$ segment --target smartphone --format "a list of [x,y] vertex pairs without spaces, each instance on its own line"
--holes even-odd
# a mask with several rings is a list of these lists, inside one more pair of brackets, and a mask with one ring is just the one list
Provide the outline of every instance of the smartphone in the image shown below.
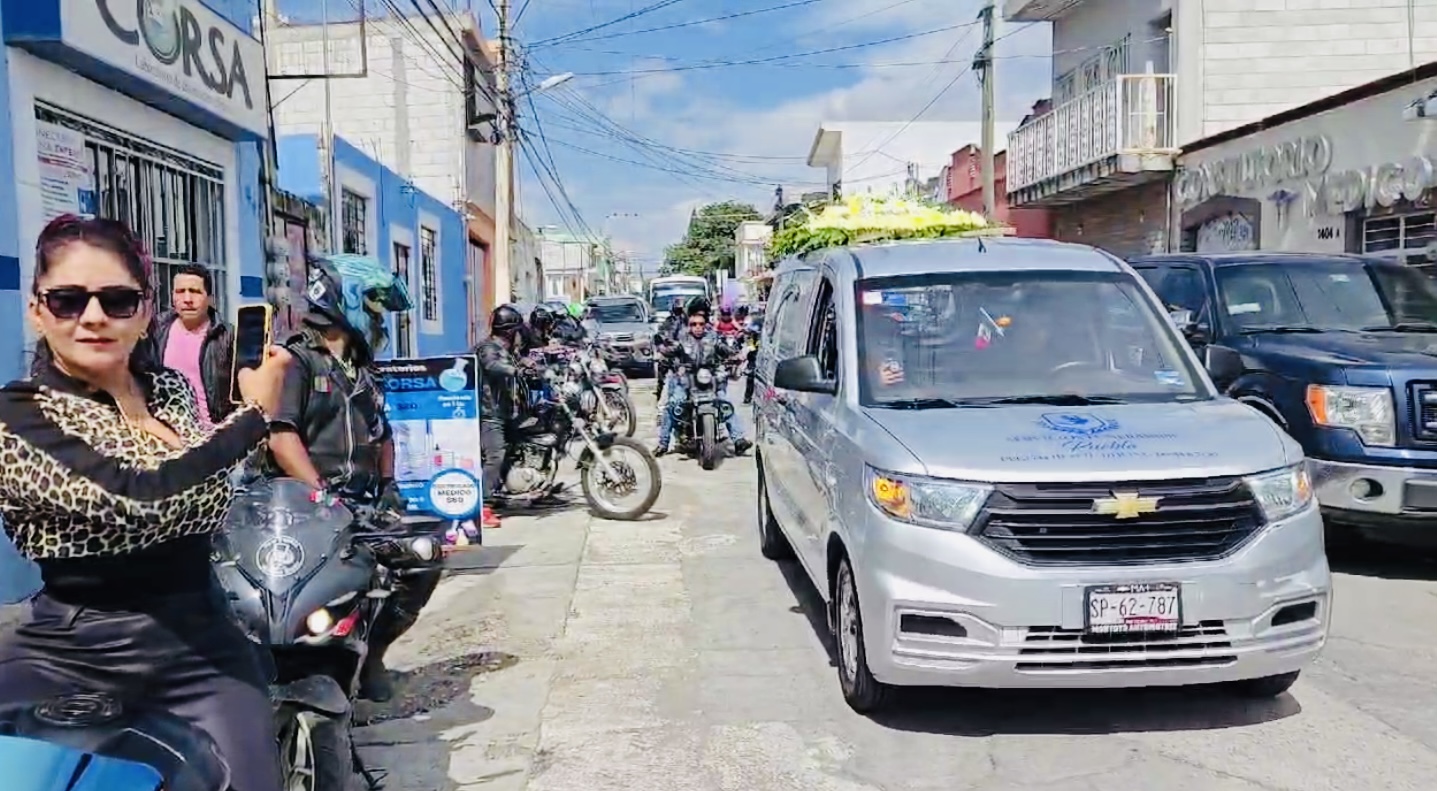
[[242,368],[257,368],[265,358],[267,350],[272,343],[273,315],[273,307],[267,304],[242,306],[238,310],[234,330],[234,340],[231,395],[232,402],[240,403],[237,372]]

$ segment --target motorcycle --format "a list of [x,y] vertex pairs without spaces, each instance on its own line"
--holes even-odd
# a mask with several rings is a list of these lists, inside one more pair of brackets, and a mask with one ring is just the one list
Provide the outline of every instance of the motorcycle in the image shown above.
[[726,424],[733,416],[733,405],[718,397],[719,386],[728,373],[724,366],[704,363],[681,362],[675,373],[687,391],[687,399],[675,406],[674,425],[676,446],[690,455],[697,455],[702,470],[714,470],[718,463],[722,445],[729,440]]
[[597,389],[599,397],[596,401],[595,415],[591,418],[607,430],[620,433],[627,438],[635,435],[637,427],[637,414],[629,393],[627,380],[622,373],[611,368],[601,354],[590,352],[579,357],[577,370],[571,362],[571,373],[582,380],[585,385]]
[[155,710],[128,706],[111,696],[92,692],[76,692],[41,701],[0,708],[0,765],[5,768],[4,788],[10,791],[228,791],[231,771],[207,733],[172,715]]
[[[559,490],[555,483],[560,460],[569,455],[569,446],[577,441],[584,447],[576,459],[583,493],[590,508],[605,519],[633,521],[649,512],[663,487],[658,463],[647,448],[634,439],[598,429],[585,415],[595,415],[599,395],[574,377],[562,374],[557,367],[548,367],[538,382],[529,385],[531,419],[512,428],[496,498],[510,504],[529,505],[547,498]],[[626,509],[607,499],[610,494],[641,495],[638,504]],[[649,484],[641,484],[635,471],[641,469],[647,473]]]
[[393,577],[442,563],[438,521],[427,517],[407,517],[322,497],[314,489],[296,479],[258,480],[239,490],[224,527],[216,537],[213,558],[220,583],[227,592],[237,621],[254,642],[266,648],[273,665],[272,701],[287,789],[298,791],[348,791],[357,771],[374,790],[380,776],[362,765],[351,743],[351,706],[373,626],[392,587]]

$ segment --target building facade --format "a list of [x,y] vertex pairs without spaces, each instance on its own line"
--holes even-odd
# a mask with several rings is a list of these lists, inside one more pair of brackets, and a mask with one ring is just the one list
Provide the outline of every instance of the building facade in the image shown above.
[[1436,63],[1358,87],[1188,145],[1179,161],[1181,168],[1173,189],[1179,248],[1186,251],[1212,252],[1254,250],[1348,252],[1393,257],[1425,268],[1437,266],[1437,217],[1432,206],[1433,188],[1437,186],[1437,120],[1405,118],[1404,109],[1437,91]]
[[[976,145],[970,144],[952,154],[950,164],[945,170],[942,181],[944,201],[952,206],[981,214],[985,209],[982,192],[981,151]],[[998,152],[994,157],[996,210],[990,220],[1013,227],[1017,236],[1031,238],[1049,238],[1051,231],[1051,223],[1047,210],[1014,208],[1008,205],[1006,183],[1006,152]]]
[[768,261],[768,243],[772,238],[774,230],[767,221],[746,221],[739,223],[735,231],[735,278],[742,286],[744,301],[752,303],[758,301],[761,283],[766,281],[764,274],[770,269]]
[[597,244],[588,239],[582,238],[548,227],[536,229],[536,238],[539,256],[543,272],[543,298],[571,302],[578,302],[595,293],[594,284],[598,266]]
[[[921,192],[925,182],[940,175],[943,168],[948,165],[951,140],[976,139],[981,133],[981,124],[974,122],[824,122],[817,131],[810,145],[807,160],[808,167],[823,170],[823,191],[831,196],[866,194],[885,195]],[[998,134],[1004,134],[1014,126],[1009,123],[998,122]]]
[[1168,250],[1180,236],[1171,221],[1174,207],[1167,205],[1177,153],[1186,145],[1437,58],[1437,5],[1406,0],[1359,0],[1264,3],[1241,0],[1005,0],[1004,19],[1023,23],[1050,22],[1053,27],[1053,74],[1051,111],[1033,116],[1009,136],[1008,187],[1011,206],[1051,208],[1055,238],[1102,246],[1122,256]]
[[[288,89],[274,111],[277,133],[323,135],[327,118],[333,133],[358,146],[389,169],[412,180],[420,190],[461,211],[465,215],[467,281],[471,290],[467,333],[474,338],[481,334],[494,303],[517,287],[512,281],[501,290],[493,278],[492,253],[495,240],[496,160],[494,116],[493,53],[472,13],[430,14],[428,20],[387,17],[367,20],[362,29],[358,22],[318,25],[276,24],[267,34],[270,67]],[[518,254],[517,242],[524,233],[517,217],[510,234],[516,245],[511,255],[511,279],[520,284],[534,280],[533,257]],[[338,74],[329,81],[328,102],[323,80],[306,81],[289,79],[297,74]]]
[[33,280],[33,248],[39,232],[50,219],[62,213],[94,214],[124,221],[139,234],[154,258],[160,307],[167,307],[171,274],[179,264],[200,263],[214,270],[219,307],[228,314],[242,302],[264,299],[265,233],[259,175],[262,142],[268,137],[268,104],[263,47],[251,33],[249,12],[242,2],[205,5],[195,0],[178,0],[163,17],[140,20],[136,3],[56,0],[5,0],[0,5],[0,235],[0,334],[16,340],[0,346],[0,379],[21,375],[34,339],[23,317],[24,298]]
[[327,208],[328,223],[336,229],[340,242],[337,252],[372,256],[385,263],[407,283],[415,306],[411,312],[394,316],[390,328],[389,355],[402,357],[450,354],[470,348],[469,310],[472,303],[468,281],[468,235],[464,217],[448,203],[428,193],[343,138],[334,138],[333,167],[336,201],[331,205],[325,190],[326,155],[323,138],[312,134],[280,137],[277,143],[281,188]]

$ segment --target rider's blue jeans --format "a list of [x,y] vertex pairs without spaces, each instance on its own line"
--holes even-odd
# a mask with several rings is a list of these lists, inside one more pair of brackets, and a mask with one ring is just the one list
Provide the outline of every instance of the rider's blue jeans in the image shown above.
[[[681,409],[687,398],[687,389],[682,379],[671,373],[666,382],[668,398],[660,417],[658,440],[659,447],[667,447],[671,439],[676,411]],[[731,417],[724,423],[730,438],[734,443],[744,438],[742,425],[738,415],[738,410],[733,407]],[[724,378],[719,384],[716,395],[718,400],[733,406],[727,395],[728,379]]]

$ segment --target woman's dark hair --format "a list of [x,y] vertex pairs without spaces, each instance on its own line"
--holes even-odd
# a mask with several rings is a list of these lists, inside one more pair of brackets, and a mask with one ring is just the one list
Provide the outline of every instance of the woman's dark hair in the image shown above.
[[[65,214],[52,219],[39,234],[35,250],[35,264],[32,281],[32,295],[39,297],[41,279],[53,264],[57,253],[65,246],[78,242],[117,254],[148,300],[152,299],[154,293],[151,262],[140,241],[126,225],[114,220]],[[145,337],[138,342],[130,357],[130,369],[136,374],[153,372],[161,369],[160,354],[153,341],[155,327],[153,314]],[[34,376],[54,365],[54,355],[43,337],[36,346],[30,374]]]

